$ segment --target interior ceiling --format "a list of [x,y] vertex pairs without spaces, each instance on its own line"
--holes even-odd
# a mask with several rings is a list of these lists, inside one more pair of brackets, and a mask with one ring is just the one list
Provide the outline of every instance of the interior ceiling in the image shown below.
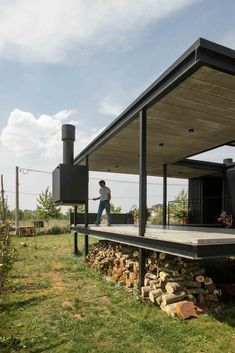
[[[235,140],[235,76],[231,75],[203,66],[150,108],[147,112],[147,174],[154,176],[162,176],[163,165],[168,163],[168,175],[173,177],[188,178],[216,173],[211,171],[193,169],[186,167],[169,165],[184,158],[227,143]],[[138,160],[138,133],[139,123],[137,118],[89,156],[89,170],[98,171],[137,174],[139,173]]]

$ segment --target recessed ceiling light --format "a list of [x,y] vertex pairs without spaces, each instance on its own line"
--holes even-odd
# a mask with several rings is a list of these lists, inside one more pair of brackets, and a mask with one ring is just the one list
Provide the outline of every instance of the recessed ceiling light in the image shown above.
[[164,146],[164,143],[159,143],[159,146],[162,146],[160,147]]
[[120,165],[115,165],[115,168],[118,168],[119,166]]
[[193,130],[195,129],[192,128],[188,129],[188,131],[189,133],[193,133],[195,131]]

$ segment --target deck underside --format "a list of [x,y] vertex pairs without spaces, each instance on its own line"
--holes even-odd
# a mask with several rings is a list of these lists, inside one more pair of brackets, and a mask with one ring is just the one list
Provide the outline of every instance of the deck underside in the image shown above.
[[170,227],[164,228],[161,226],[148,226],[144,237],[138,236],[138,227],[135,225],[121,225],[109,227],[105,226],[90,226],[87,230],[83,225],[75,227],[71,227],[71,230],[79,233],[92,235],[99,238],[152,250],[163,251],[167,253],[192,259],[215,258],[220,257],[235,256],[235,230],[195,227]]

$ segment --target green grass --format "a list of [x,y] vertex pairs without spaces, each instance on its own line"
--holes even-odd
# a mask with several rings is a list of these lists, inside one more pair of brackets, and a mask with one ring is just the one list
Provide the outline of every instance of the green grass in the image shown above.
[[[111,283],[103,279],[101,275],[88,267],[84,262],[83,256],[76,257],[72,256],[72,235],[61,235],[57,236],[44,236],[38,237],[36,250],[34,238],[13,238],[18,252],[18,259],[9,284],[9,290],[5,292],[0,301],[0,353],[20,352],[35,353],[43,352],[80,353],[154,353],[197,353],[201,352],[210,353],[234,353],[235,341],[235,304],[217,316],[207,314],[189,321],[183,321],[177,318],[172,319],[151,304],[137,302],[135,294],[128,294],[122,287],[116,287]],[[23,248],[18,244],[22,241],[26,241],[29,247]],[[78,245],[82,249],[81,238]]]

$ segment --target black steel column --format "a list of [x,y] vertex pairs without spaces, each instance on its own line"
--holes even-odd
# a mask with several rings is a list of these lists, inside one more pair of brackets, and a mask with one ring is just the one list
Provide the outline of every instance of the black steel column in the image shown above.
[[167,164],[164,164],[163,167],[163,209],[162,218],[163,226],[166,226],[167,222]]
[[[86,157],[86,164],[88,176],[87,185],[87,197],[85,205],[85,228],[87,229],[89,225],[88,212],[89,214],[89,196],[88,198],[89,189],[88,184],[89,186],[89,160],[87,155]],[[88,234],[85,234],[84,237],[84,253],[85,259],[88,254],[88,249],[89,241]]]
[[[146,228],[147,204],[147,165],[146,161],[147,143],[146,130],[147,124],[146,109],[142,109],[139,114],[139,236],[144,236]],[[139,250],[139,290],[144,283],[145,267],[145,250],[141,248]]]
[[[78,233],[76,232],[74,232],[74,255],[77,256],[78,254],[78,246],[77,237]],[[77,207],[75,204],[74,209],[74,224],[76,228],[77,220]]]

